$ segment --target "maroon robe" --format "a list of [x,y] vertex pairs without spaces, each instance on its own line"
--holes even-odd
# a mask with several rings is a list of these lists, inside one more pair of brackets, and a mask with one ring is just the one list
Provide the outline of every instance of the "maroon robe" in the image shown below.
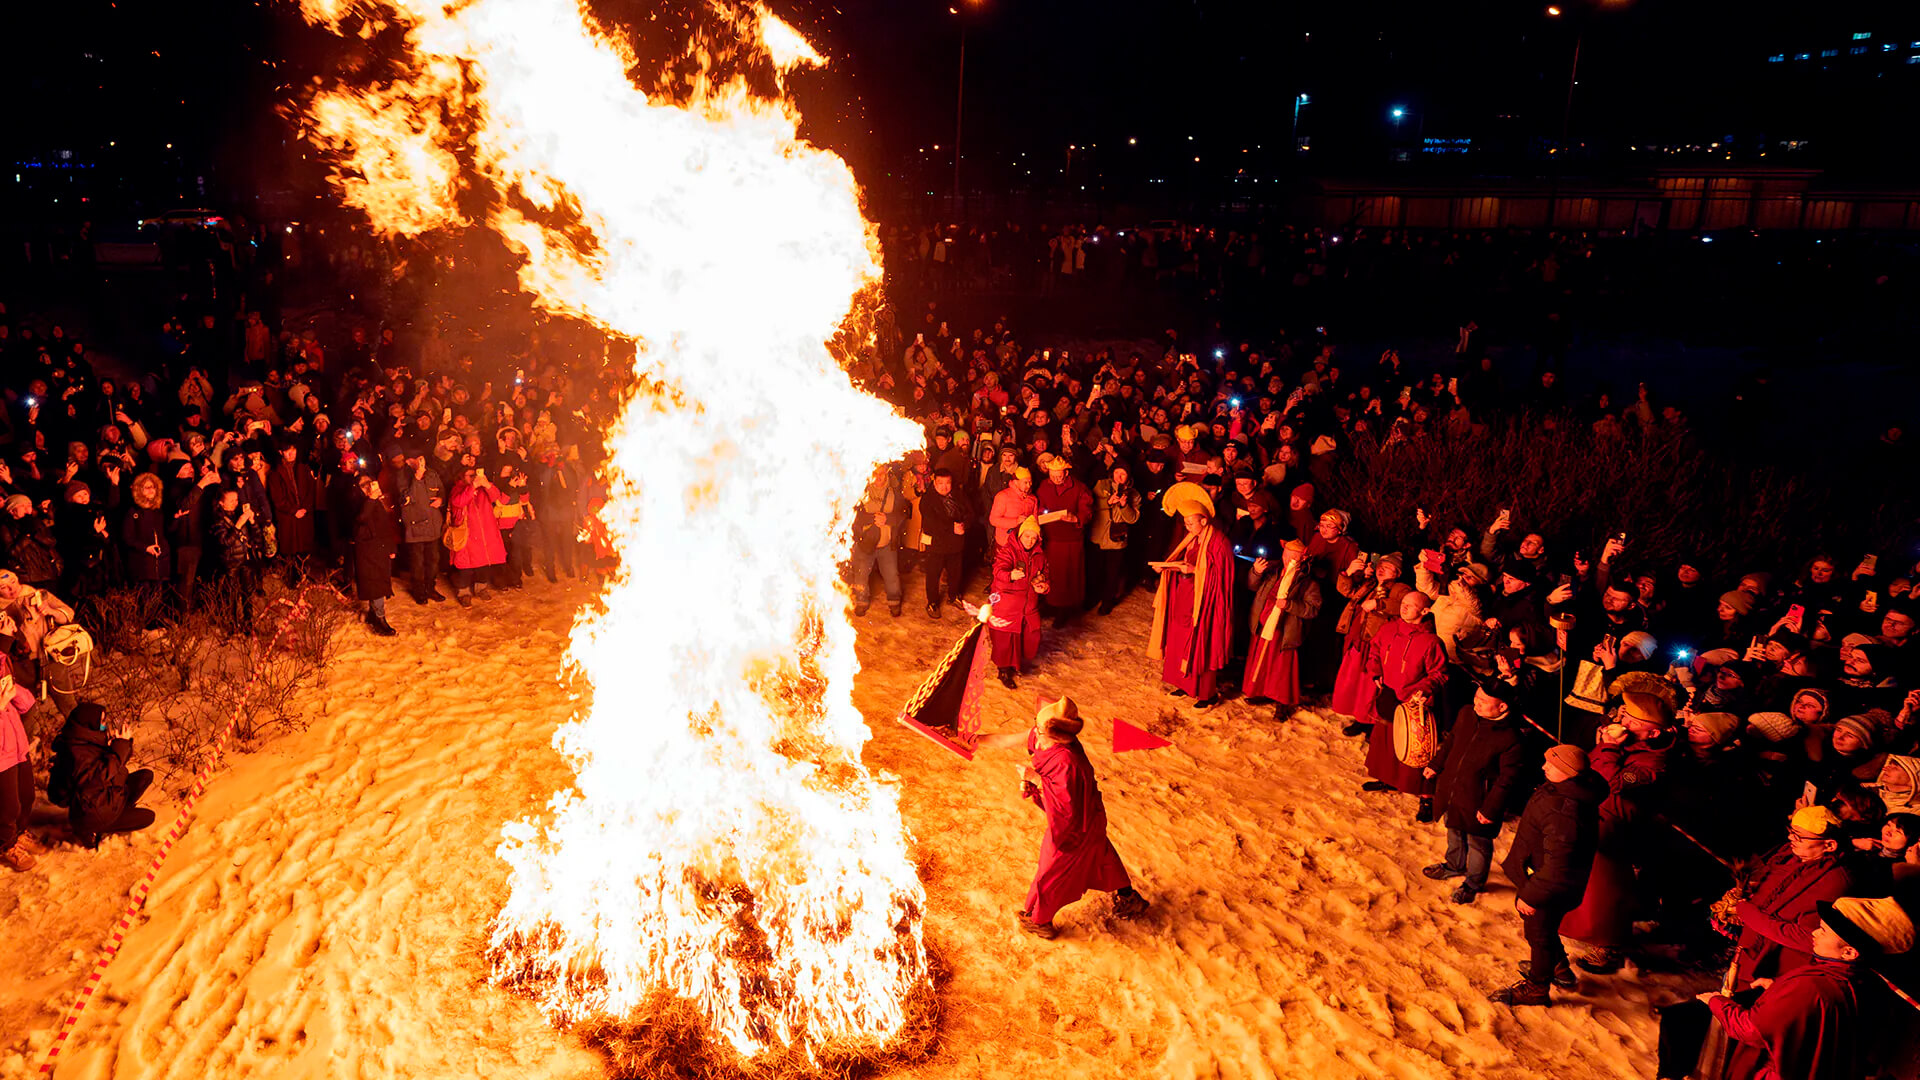
[[[1275,607],[1281,604],[1278,583],[1271,584],[1256,596],[1256,616],[1251,644],[1242,679],[1242,692],[1249,697],[1265,697],[1282,706],[1298,705],[1302,699],[1299,675],[1299,655],[1307,628],[1319,613],[1322,604],[1320,588],[1303,566],[1277,619],[1273,616]],[[1273,637],[1265,636],[1268,621],[1275,622]]]
[[1397,617],[1376,634],[1369,647],[1366,671],[1369,678],[1378,677],[1384,681],[1375,706],[1381,721],[1373,725],[1365,765],[1370,776],[1409,794],[1430,795],[1434,782],[1424,777],[1421,770],[1402,763],[1394,749],[1391,721],[1394,708],[1413,694],[1428,692],[1428,712],[1437,726],[1441,718],[1437,693],[1446,675],[1446,654],[1428,619],[1412,625]]
[[[1037,654],[1041,635],[1038,594],[1032,589],[1036,583],[1050,579],[1045,545],[1037,541],[1031,550],[1023,546],[1016,534],[1005,541],[995,555],[988,624],[992,645],[992,659],[996,666],[1024,670]],[[1023,572],[1017,581],[1011,574],[1016,568]]]
[[1045,811],[1047,826],[1041,845],[1038,866],[1023,909],[1034,923],[1048,923],[1059,909],[1080,899],[1088,890],[1114,891],[1131,886],[1129,876],[1107,836],[1107,819],[1093,768],[1080,742],[1040,747],[1036,737],[1030,733],[1028,743],[1032,769],[1040,776],[1037,786],[1026,789],[1026,795]]
[[1709,999],[1709,1006],[1733,1042],[1725,1076],[1763,1080],[1849,1080],[1864,1074],[1861,975],[1853,963],[1817,958],[1777,977],[1750,1006],[1724,995]]
[[[1376,688],[1367,672],[1367,661],[1372,640],[1390,621],[1397,621],[1398,606],[1412,587],[1396,580],[1385,589],[1379,587],[1377,580],[1363,582],[1363,590],[1350,598],[1351,615],[1345,637],[1337,679],[1329,707],[1335,713],[1353,717],[1362,724],[1379,722],[1376,709]],[[1376,604],[1372,611],[1362,610],[1359,605],[1371,596]],[[1335,578],[1337,587],[1351,588],[1344,575]]]
[[[1210,524],[1184,546],[1183,561],[1194,572],[1163,571],[1165,603],[1162,648],[1163,681],[1199,699],[1213,697],[1216,673],[1229,661],[1232,632],[1232,605],[1235,559],[1224,531]],[[1203,550],[1206,558],[1204,581],[1198,573]],[[1196,618],[1195,589],[1200,591]]]
[[1042,532],[1049,570],[1050,588],[1044,600],[1053,608],[1070,611],[1080,608],[1084,601],[1084,572],[1085,528],[1092,521],[1094,507],[1092,496],[1086,487],[1068,475],[1064,484],[1056,484],[1049,478],[1036,489],[1039,515],[1065,509],[1075,518],[1075,524],[1062,520],[1042,524]]

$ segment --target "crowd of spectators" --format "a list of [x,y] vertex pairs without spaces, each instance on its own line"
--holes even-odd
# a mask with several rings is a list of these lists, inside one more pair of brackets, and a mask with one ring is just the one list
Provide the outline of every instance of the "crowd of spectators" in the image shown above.
[[[1471,320],[1458,327],[1450,367],[1415,371],[1392,350],[1354,365],[1319,331],[1235,344],[1169,335],[1150,349],[1031,348],[1006,318],[961,327],[934,301],[895,322],[883,350],[849,357],[850,374],[926,426],[927,446],[876,472],[857,504],[849,566],[856,618],[870,618],[876,571],[891,618],[907,617],[905,572],[921,569],[920,619],[943,620],[970,589],[985,602],[1000,679],[1010,687],[1046,653],[1045,628],[1106,616],[1136,591],[1155,590],[1187,657],[1163,669],[1170,693],[1204,709],[1237,694],[1283,721],[1301,704],[1335,711],[1367,746],[1370,789],[1407,796],[1419,821],[1445,824],[1448,856],[1427,869],[1465,905],[1487,891],[1495,839],[1511,814],[1523,820],[1508,860],[1534,954],[1502,1001],[1545,1005],[1550,985],[1579,985],[1559,937],[1586,944],[1574,963],[1603,978],[1649,947],[1738,938],[1735,996],[1808,963],[1849,963],[1819,930],[1895,953],[1898,940],[1860,930],[1884,917],[1833,903],[1892,898],[1909,910],[1920,852],[1915,790],[1920,783],[1920,569],[1904,550],[1824,552],[1792,565],[1727,567],[1638,557],[1633,535],[1555,536],[1516,506],[1487,521],[1360,520],[1322,497],[1341,463],[1505,424],[1588,427],[1603,439],[1655,443],[1691,440],[1689,416],[1642,384],[1625,397],[1570,398],[1554,340],[1538,350],[1533,371],[1503,370]],[[200,311],[166,320],[144,361],[117,377],[97,370],[87,345],[46,320],[0,311],[5,426],[0,435],[0,642],[19,687],[44,682],[47,638],[63,624],[99,622],[115,590],[146,596],[156,625],[202,604],[211,588],[237,596],[231,631],[253,632],[252,600],[271,579],[350,586],[374,634],[394,634],[384,608],[397,583],[422,606],[600,568],[611,554],[592,540],[597,438],[617,397],[618,364],[581,372],[531,346],[510,361],[479,362],[432,326],[417,335],[350,327],[337,342],[277,325],[277,313]],[[1074,229],[1029,245],[1046,251],[1010,287],[1051,290],[1100,272],[1102,233]],[[994,273],[991,252],[948,254],[931,235],[916,274]],[[17,808],[0,805],[0,851],[15,868],[32,864]],[[1159,281],[1157,242],[1139,242],[1105,273]],[[1251,237],[1221,247],[1214,276],[1258,269],[1261,250]],[[1402,717],[1411,704],[1430,726],[1426,759],[1411,762]],[[24,750],[0,741],[0,774],[28,767]],[[1182,254],[1167,272],[1208,274],[1205,252]],[[1558,276],[1554,251],[1526,273]],[[1671,1060],[1687,1052],[1682,1013]],[[1865,999],[1875,984],[1846,974]]]
[[[80,698],[56,679],[62,641],[118,640],[126,632],[159,634],[185,614],[204,611],[232,635],[254,636],[262,624],[255,600],[278,584],[334,588],[360,605],[372,633],[393,635],[385,604],[399,590],[421,605],[454,599],[468,607],[492,593],[605,569],[605,557],[588,526],[599,496],[593,467],[618,365],[581,374],[549,355],[538,336],[513,360],[479,364],[435,328],[410,336],[355,327],[325,346],[315,330],[274,329],[260,312],[191,311],[166,319],[142,355],[114,358],[123,375],[97,369],[98,354],[57,322],[0,308],[0,508],[0,648],[14,683],[69,715]],[[0,852],[14,868],[32,864],[31,838],[22,829],[29,801],[0,800]],[[31,769],[23,727],[20,740],[0,739],[0,785]],[[132,616],[141,626],[111,625]]]
[[[1175,582],[1157,601],[1153,647],[1165,646],[1164,688],[1202,709],[1235,695],[1285,721],[1299,705],[1332,711],[1367,744],[1368,790],[1404,796],[1417,821],[1444,824],[1448,851],[1426,876],[1458,881],[1449,898],[1469,905],[1488,890],[1495,840],[1512,814],[1531,821],[1506,862],[1534,948],[1520,980],[1494,996],[1512,1004],[1548,1004],[1551,985],[1578,986],[1560,935],[1581,944],[1580,969],[1603,978],[1660,949],[1701,960],[1738,941],[1733,1000],[1745,1010],[1771,979],[1808,963],[1841,963],[1812,945],[1822,924],[1889,953],[1903,950],[1897,929],[1884,943],[1820,904],[1901,898],[1891,911],[1902,920],[1920,881],[1920,568],[1904,550],[1821,552],[1789,565],[1722,567],[1683,554],[1663,562],[1637,555],[1633,535],[1558,536],[1510,508],[1483,522],[1437,520],[1416,504],[1404,521],[1361,521],[1319,496],[1341,463],[1358,455],[1419,454],[1431,440],[1503,425],[1589,427],[1601,442],[1690,442],[1688,417],[1641,386],[1627,402],[1570,399],[1554,366],[1513,382],[1463,326],[1448,370],[1409,371],[1392,351],[1345,372],[1333,346],[1315,334],[1237,347],[1190,343],[1171,333],[1162,351],[1030,349],[1005,320],[960,328],[934,304],[902,331],[902,353],[856,364],[855,374],[926,425],[927,445],[877,473],[859,505],[853,570],[856,617],[869,615],[876,569],[892,616],[907,617],[902,566],[923,565],[925,619],[941,620],[972,584],[993,637],[994,663],[1007,686],[1047,654],[1044,627],[1107,615],[1134,590]],[[1680,1009],[1661,1075],[1685,1075],[1701,1039]],[[1410,725],[1403,704],[1427,718],[1429,747],[1414,765],[1394,729]],[[1881,1050],[1860,1027],[1848,1027],[1847,1053]],[[1845,976],[1864,1002],[1886,993],[1864,976]],[[1772,1043],[1777,1062],[1814,1052]],[[1191,553],[1218,542],[1213,571]],[[1211,576],[1222,582],[1215,626]]]

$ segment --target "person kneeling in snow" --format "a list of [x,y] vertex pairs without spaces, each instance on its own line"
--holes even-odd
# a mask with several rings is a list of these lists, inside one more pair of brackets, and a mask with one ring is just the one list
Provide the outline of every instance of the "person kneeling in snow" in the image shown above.
[[123,724],[109,734],[105,710],[95,702],[81,701],[69,714],[66,725],[53,743],[54,755],[48,787],[49,800],[68,809],[77,842],[89,848],[96,847],[104,834],[139,831],[155,823],[154,811],[136,805],[155,777],[151,769],[142,769],[129,774],[127,767],[131,754],[130,728]]
[[1059,909],[1080,899],[1088,890],[1115,892],[1114,914],[1128,919],[1144,914],[1148,902],[1131,887],[1130,877],[1106,834],[1107,819],[1093,768],[1077,737],[1084,724],[1072,699],[1064,697],[1042,705],[1029,732],[982,736],[981,747],[1012,746],[1024,740],[1032,761],[1022,768],[1021,795],[1045,810],[1047,826],[1042,842],[1038,867],[1023,908],[1016,913],[1022,931],[1047,940],[1059,933],[1051,920]]

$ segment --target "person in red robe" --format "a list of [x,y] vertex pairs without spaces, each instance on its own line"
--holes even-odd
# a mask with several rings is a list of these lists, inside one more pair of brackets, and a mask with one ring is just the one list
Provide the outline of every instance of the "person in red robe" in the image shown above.
[[1046,823],[1037,868],[1024,903],[1016,915],[1022,931],[1047,940],[1058,936],[1052,918],[1062,908],[1079,900],[1088,891],[1114,892],[1114,914],[1124,918],[1135,918],[1147,911],[1148,903],[1131,885],[1131,879],[1107,835],[1107,819],[1093,767],[1077,736],[1085,725],[1073,700],[1064,697],[1041,706],[1030,731],[982,736],[981,747],[1012,746],[1024,742],[1031,759],[1021,770],[1021,795],[1045,811]]
[[1149,655],[1162,660],[1162,677],[1174,697],[1193,695],[1196,708],[1207,708],[1219,702],[1216,674],[1229,661],[1232,633],[1232,602],[1235,560],[1225,532],[1213,523],[1211,501],[1201,502],[1204,494],[1173,505],[1185,519],[1187,534],[1163,562],[1153,564],[1162,574],[1156,597]]
[[1866,1047],[1874,1022],[1869,964],[1911,951],[1915,937],[1914,922],[1899,902],[1891,898],[1844,898],[1815,905],[1819,921],[1811,933],[1811,961],[1768,981],[1758,995],[1705,992],[1697,998],[1722,1025],[1733,1045],[1724,1076],[1762,1080],[1846,1080],[1867,1074]]
[[1369,735],[1372,725],[1380,719],[1375,710],[1377,687],[1365,669],[1372,640],[1381,630],[1397,619],[1401,602],[1413,588],[1400,580],[1403,559],[1395,552],[1376,558],[1369,575],[1364,559],[1357,557],[1333,578],[1335,588],[1349,603],[1339,622],[1345,623],[1341,660],[1329,708],[1335,713],[1353,718],[1341,732],[1349,737]]
[[[1085,531],[1093,516],[1093,498],[1086,486],[1070,476],[1071,463],[1062,455],[1046,457],[1042,463],[1048,478],[1037,490],[1036,495],[1048,565],[1050,586],[1046,604],[1056,612],[1056,626],[1063,625],[1078,617],[1084,605],[1084,574]],[[1054,514],[1062,515],[1052,520],[1043,520]]]
[[1299,673],[1299,651],[1309,625],[1318,616],[1322,603],[1321,589],[1308,570],[1305,544],[1293,539],[1283,546],[1283,568],[1278,576],[1269,576],[1270,564],[1265,558],[1256,559],[1251,571],[1255,589],[1253,636],[1242,680],[1242,690],[1249,704],[1275,703],[1275,719],[1285,719],[1302,700]]
[[1433,781],[1423,775],[1422,768],[1403,763],[1395,751],[1391,720],[1398,705],[1418,700],[1426,709],[1430,722],[1437,725],[1440,719],[1437,693],[1446,676],[1446,653],[1427,616],[1432,599],[1414,590],[1401,599],[1398,619],[1376,634],[1370,646],[1365,670],[1376,686],[1376,713],[1383,721],[1373,725],[1365,764],[1371,779],[1361,786],[1367,791],[1395,790],[1420,796],[1416,820],[1429,823],[1433,818]]
[[1000,546],[993,563],[992,592],[985,610],[992,646],[992,657],[1002,683],[1009,688],[1017,686],[1016,676],[1037,656],[1041,634],[1039,599],[1050,591],[1050,577],[1046,551],[1039,542],[1042,530],[1036,518],[1030,517],[1019,523],[1013,534]]

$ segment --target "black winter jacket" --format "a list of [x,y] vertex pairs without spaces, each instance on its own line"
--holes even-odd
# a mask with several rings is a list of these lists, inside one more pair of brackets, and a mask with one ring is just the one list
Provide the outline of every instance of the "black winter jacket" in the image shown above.
[[1598,844],[1600,803],[1608,793],[1605,783],[1589,769],[1565,781],[1545,783],[1532,794],[1519,820],[1513,843],[1501,868],[1516,885],[1518,899],[1534,907],[1576,907],[1584,894]]
[[[1435,801],[1444,810],[1446,826],[1475,836],[1497,837],[1509,802],[1523,772],[1524,750],[1517,727],[1517,714],[1511,711],[1497,721],[1482,720],[1470,704],[1462,707],[1433,761],[1438,774]],[[1482,824],[1475,815],[1484,814],[1490,823]]]
[[120,817],[125,808],[128,778],[127,764],[131,754],[131,743],[128,739],[111,738],[106,732],[71,718],[53,743],[54,755],[47,790],[49,800],[68,809],[75,827],[97,829],[110,825]]

